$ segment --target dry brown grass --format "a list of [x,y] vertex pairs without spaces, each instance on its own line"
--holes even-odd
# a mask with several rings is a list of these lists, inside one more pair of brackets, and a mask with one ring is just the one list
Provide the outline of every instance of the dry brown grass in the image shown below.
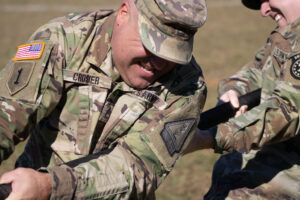
[[[265,42],[267,36],[275,24],[267,19],[262,19],[257,12],[248,10],[240,5],[239,0],[208,0],[208,16],[207,23],[199,31],[196,36],[195,41],[194,55],[201,66],[204,72],[209,91],[205,110],[212,107],[216,104],[217,95],[216,90],[217,84],[220,79],[227,77],[234,73],[253,57],[254,52]],[[115,9],[121,0],[48,0],[0,0],[0,68],[2,68],[14,54],[16,50],[16,46],[22,44],[36,28],[53,18],[64,15],[74,8],[83,11],[87,9],[104,7],[107,8],[113,6]],[[202,198],[209,186],[213,164],[218,157],[212,150],[205,150],[190,154],[184,157],[176,164],[175,168],[157,191],[157,199],[166,200],[193,199],[197,200]],[[15,154],[7,161],[0,166],[0,174],[8,170],[13,168],[13,164],[16,157],[22,150],[22,146],[17,148]],[[30,10],[32,5],[48,6],[48,11],[39,12]],[[13,8],[18,8],[18,10],[13,11]]]

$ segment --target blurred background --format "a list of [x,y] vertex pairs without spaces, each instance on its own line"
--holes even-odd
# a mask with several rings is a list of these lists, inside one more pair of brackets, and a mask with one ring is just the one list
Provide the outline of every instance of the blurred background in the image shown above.
[[[217,103],[217,94],[216,90],[218,81],[234,73],[253,58],[254,53],[264,44],[269,33],[275,27],[275,23],[270,19],[263,19],[260,15],[260,11],[252,11],[244,8],[239,0],[207,0],[208,12],[207,22],[198,32],[195,39],[194,55],[201,66],[203,70],[208,87],[208,96],[204,111],[211,108]],[[18,45],[22,45],[37,28],[51,19],[62,16],[71,12],[81,12],[103,8],[105,9],[110,8],[117,9],[122,0],[10,0],[0,0],[0,68],[3,68],[9,60],[15,55]],[[188,200],[193,199],[198,200],[202,198],[209,188],[211,180],[211,174],[214,162],[220,157],[211,150],[203,150],[187,155],[180,159],[171,173],[156,192],[158,200]],[[23,141],[17,148],[14,154],[7,160],[2,163],[0,167],[0,175],[9,170],[13,169],[15,160],[25,146]]]

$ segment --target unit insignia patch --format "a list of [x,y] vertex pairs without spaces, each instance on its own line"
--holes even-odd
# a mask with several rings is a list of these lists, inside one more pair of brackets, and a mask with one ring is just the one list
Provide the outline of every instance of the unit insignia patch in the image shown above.
[[160,134],[167,148],[170,155],[172,156],[176,151],[176,153],[180,152],[185,140],[189,134],[191,129],[194,124],[196,120],[194,118],[190,119],[185,119],[177,121],[169,122],[164,125],[164,128]]

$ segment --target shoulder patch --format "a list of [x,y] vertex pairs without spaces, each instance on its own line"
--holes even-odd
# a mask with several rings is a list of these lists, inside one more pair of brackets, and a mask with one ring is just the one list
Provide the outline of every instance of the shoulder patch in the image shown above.
[[300,80],[300,54],[298,54],[292,57],[292,63],[290,68],[290,72],[293,78],[294,77],[296,79]]
[[189,134],[190,131],[196,120],[197,119],[191,118],[190,119],[186,119],[165,123],[164,128],[160,134],[167,148],[170,155],[173,156],[174,152],[179,153],[183,145],[185,140]]
[[18,49],[16,54],[14,58],[13,57],[13,61],[27,60],[38,59],[41,57],[45,46],[45,43],[43,42],[39,42],[37,43],[32,43],[24,45],[18,46]]
[[7,87],[9,91],[10,95],[13,95],[25,87],[29,82],[31,76],[34,69],[35,64],[33,61],[29,62],[24,61],[22,62],[15,62],[12,66],[13,69],[12,69],[10,74],[9,75],[7,83]]

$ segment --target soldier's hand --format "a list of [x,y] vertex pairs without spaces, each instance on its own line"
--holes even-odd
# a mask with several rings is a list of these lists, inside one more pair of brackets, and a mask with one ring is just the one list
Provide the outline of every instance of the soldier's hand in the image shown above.
[[52,186],[51,178],[49,174],[36,171],[32,169],[24,168],[17,168],[17,169],[7,172],[3,174],[0,180],[0,183],[11,183],[12,187],[12,191],[8,197],[7,199],[10,200],[31,199],[35,200],[36,199],[41,200],[45,199],[49,199],[51,194]]
[[220,97],[221,102],[222,101],[225,102],[229,102],[231,103],[233,107],[238,109],[235,115],[235,117],[236,117],[244,113],[245,113],[248,108],[247,104],[240,107],[239,105],[238,94],[235,90],[230,90],[226,92]]

